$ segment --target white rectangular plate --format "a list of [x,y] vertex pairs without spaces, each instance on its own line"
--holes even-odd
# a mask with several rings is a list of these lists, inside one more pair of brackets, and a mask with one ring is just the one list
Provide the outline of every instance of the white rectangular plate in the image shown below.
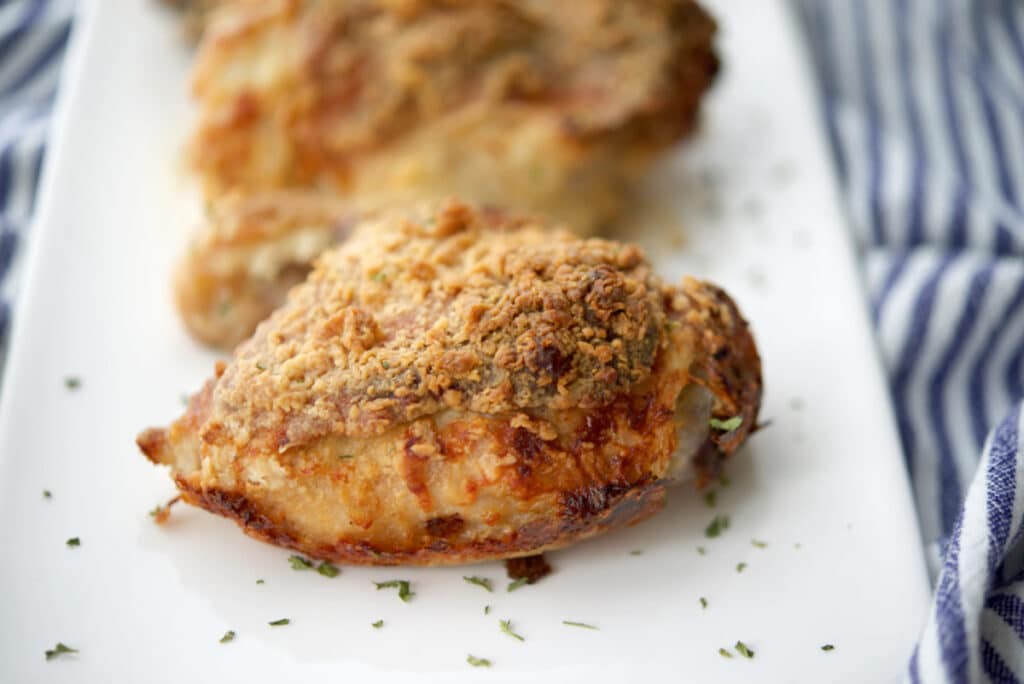
[[[528,672],[531,682],[617,682],[661,675],[688,682],[896,682],[927,608],[927,583],[902,460],[796,32],[782,2],[709,1],[721,23],[722,76],[708,103],[701,132],[653,177],[645,206],[628,237],[642,242],[667,277],[689,272],[715,279],[734,294],[753,324],[765,361],[767,395],[762,418],[771,421],[730,464],[731,485],[720,490],[715,510],[684,487],[674,493],[666,510],[644,524],[550,555],[557,572],[538,584],[507,594],[501,564],[445,569],[347,568],[334,580],[288,568],[287,552],[249,540],[230,522],[181,506],[164,527],[154,525],[146,512],[174,493],[168,477],[139,456],[132,440],[141,428],[167,422],[181,411],[180,396],[197,388],[216,358],[185,337],[170,304],[169,274],[198,203],[183,180],[179,149],[189,121],[186,87],[188,55],[172,19],[151,0],[87,3],[76,34],[16,322],[0,413],[0,614],[0,680],[7,682],[215,681],[290,682],[321,674],[339,682],[520,680]],[[407,604],[370,583],[395,578],[411,579],[417,596]],[[731,515],[732,525],[720,538],[705,539],[704,528],[715,513]],[[718,655],[739,639],[757,651],[753,660]],[[46,663],[42,654],[59,640],[81,651]],[[464,574],[487,576],[499,587],[492,595],[461,580]],[[467,653],[494,661],[487,672],[466,665]],[[497,629],[505,617],[526,640],[517,642]],[[599,632],[564,626],[563,619],[595,624]],[[78,391],[65,388],[65,376],[81,377]],[[233,643],[217,642],[228,629],[238,632]],[[285,616],[292,624],[272,628],[266,623]],[[82,546],[69,549],[64,540],[78,536]]]

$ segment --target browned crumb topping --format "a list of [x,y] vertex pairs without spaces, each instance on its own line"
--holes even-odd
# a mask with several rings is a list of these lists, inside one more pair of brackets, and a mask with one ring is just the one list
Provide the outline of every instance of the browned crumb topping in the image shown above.
[[543,554],[515,558],[510,558],[505,561],[506,571],[509,578],[514,580],[521,579],[525,579],[528,584],[533,584],[552,572],[552,568],[545,558]]
[[538,222],[449,202],[433,213],[393,214],[359,226],[346,244],[323,255],[306,283],[292,291],[287,304],[261,325],[253,339],[238,348],[235,360],[214,388],[212,413],[203,433],[206,440],[216,442],[221,434],[233,434],[237,441],[262,440],[281,450],[329,433],[352,436],[369,435],[448,407],[490,414],[527,408],[597,408],[649,376],[665,325],[661,282],[653,275],[638,248],[602,240],[580,240],[565,232],[547,230]]

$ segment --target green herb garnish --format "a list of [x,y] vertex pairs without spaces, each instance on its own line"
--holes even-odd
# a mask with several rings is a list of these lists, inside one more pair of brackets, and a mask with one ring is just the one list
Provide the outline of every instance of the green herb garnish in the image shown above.
[[490,613],[490,609],[491,609],[490,605],[485,605],[484,608],[483,613],[486,615]]
[[512,592],[523,586],[528,583],[528,578],[524,577],[521,577],[508,584],[507,588],[507,592]]
[[385,271],[379,271],[372,276],[372,280],[376,282],[382,282],[386,277]]
[[381,364],[381,366],[386,370],[390,368],[390,365],[388,361],[383,361],[382,359]]
[[80,540],[77,536],[72,538],[69,538],[66,542],[67,547],[80,547]]
[[236,633],[232,630],[227,630],[218,642],[223,643],[227,643],[233,641],[236,635]]
[[500,620],[499,622],[500,630],[504,633],[520,641],[525,641],[525,638],[520,635],[516,633],[512,630],[510,620],[506,619],[507,620]]
[[65,378],[64,382],[67,389],[73,391],[79,389],[81,385],[81,381],[79,377],[69,376]]
[[78,650],[70,647],[60,642],[59,641],[53,649],[45,651],[45,659],[48,661],[53,659],[63,654],[73,654],[78,653]]
[[725,432],[731,432],[739,428],[742,425],[743,417],[738,415],[725,420],[721,420],[713,417],[709,419],[709,424],[711,428]]
[[633,550],[629,552],[631,554],[629,555],[638,556],[643,554],[643,550],[637,549],[638,550]]
[[44,498],[48,498],[46,499],[52,498],[52,493],[48,490],[43,490],[42,494]]
[[338,459],[344,460],[353,459],[355,455],[351,454],[342,454],[338,455]]
[[835,649],[835,646],[832,644],[825,644],[820,647],[822,651],[831,651]]
[[726,658],[733,658],[733,656],[731,652],[724,648],[719,648],[718,652],[722,656]]
[[266,371],[267,370],[267,366],[261,361],[260,361],[255,364],[258,370],[262,371]]
[[598,630],[599,628],[595,626],[586,623],[564,620],[563,619],[562,624],[564,625],[583,628],[593,630]]
[[699,600],[702,609],[706,609],[708,605],[708,600],[704,597],[700,597]]
[[325,561],[319,564],[316,569],[319,574],[326,577],[333,578],[337,576],[341,572],[338,568],[332,564]]
[[745,568],[747,567],[747,563],[743,562],[741,562],[737,564],[736,568],[736,572],[738,573],[742,573]]
[[284,626],[290,624],[290,619],[286,618],[283,618],[267,623],[271,626]]
[[737,641],[734,647],[738,653],[749,659],[753,658],[756,653],[752,650],[741,641]]
[[476,576],[463,576],[463,580],[469,583],[482,587],[488,592],[492,592],[492,585],[490,579]]
[[373,582],[378,590],[389,588],[398,588],[398,597],[404,602],[408,602],[415,593],[410,590],[410,582],[403,580],[389,580],[391,581],[379,582]]
[[699,547],[696,547],[697,553],[700,555],[706,555],[706,551],[705,547],[701,546],[697,546]]
[[705,503],[708,507],[714,507],[716,503],[717,490],[709,490],[704,494],[703,499]]
[[314,568],[314,563],[310,560],[298,555],[290,555],[288,560],[293,570],[306,570]]
[[256,582],[257,585],[261,585],[265,583],[265,580],[263,579],[257,579]]
[[470,654],[471,655],[467,655],[467,663],[474,667],[491,667],[492,664],[491,661],[485,658],[478,658]]
[[763,549],[767,547],[767,543],[763,541],[761,541],[754,539],[755,540],[751,540],[751,544],[755,547],[761,549]]
[[384,619],[380,619],[370,624],[375,629],[379,629],[383,627],[384,625]]
[[707,526],[705,530],[705,536],[709,538],[714,538],[720,536],[723,531],[729,528],[730,524],[730,520],[728,516],[724,515],[716,515]]

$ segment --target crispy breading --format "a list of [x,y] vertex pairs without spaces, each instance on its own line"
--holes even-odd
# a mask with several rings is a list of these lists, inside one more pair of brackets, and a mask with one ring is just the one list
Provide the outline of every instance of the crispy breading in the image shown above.
[[[666,484],[687,471],[706,483],[755,426],[761,393],[760,360],[746,324],[727,295],[712,286],[692,280],[671,288],[654,275],[638,247],[597,239],[584,240],[531,218],[449,202],[436,209],[396,211],[357,225],[344,244],[321,255],[309,277],[192,399],[186,414],[169,428],[145,431],[137,442],[151,461],[169,465],[186,501],[237,520],[249,534],[320,558],[357,563],[457,563],[538,553],[653,514],[662,504]],[[728,433],[709,428],[709,418],[738,418],[741,425]]]
[[[232,0],[214,14],[193,71],[200,118],[190,148],[211,212],[178,272],[178,303],[189,330],[206,343],[229,348],[246,337],[309,268],[309,260],[295,255],[290,230],[323,242],[335,234],[322,228],[335,212],[352,215],[455,195],[480,204],[546,215],[582,234],[591,234],[619,211],[632,184],[658,155],[695,127],[699,103],[715,74],[714,21],[692,0],[590,0],[568,3],[520,0]],[[270,224],[259,254],[268,258],[249,269],[244,256],[255,249],[245,237],[239,250],[231,234],[239,222],[258,227],[260,221]],[[280,201],[278,210],[252,213],[248,206],[264,207]],[[311,217],[308,207],[323,202],[319,217]],[[296,203],[303,222],[292,220]],[[272,273],[263,267],[272,262],[280,267]]]

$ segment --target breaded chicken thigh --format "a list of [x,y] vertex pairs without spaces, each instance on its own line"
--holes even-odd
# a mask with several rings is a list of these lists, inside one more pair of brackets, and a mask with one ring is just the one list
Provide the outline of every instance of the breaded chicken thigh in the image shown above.
[[151,462],[168,465],[185,501],[235,520],[251,536],[325,560],[371,564],[451,564],[527,555],[567,545],[609,529],[641,520],[661,509],[668,483],[686,478],[706,484],[756,425],[761,393],[760,360],[746,323],[728,296],[713,285],[693,280],[666,286],[651,270],[639,248],[552,229],[536,219],[449,202],[435,209],[392,212],[354,227],[344,244],[319,256],[311,274],[192,399],[185,414],[168,428],[146,430],[136,441]]
[[[295,240],[281,248],[283,234],[295,230],[307,235],[334,219],[342,199],[348,216],[456,195],[482,206],[504,207],[545,215],[586,235],[618,213],[630,188],[657,157],[694,128],[701,100],[719,66],[712,47],[715,23],[693,0],[259,0],[228,0],[210,18],[193,72],[200,119],[190,147],[210,212],[178,274],[178,302],[191,332],[204,342],[228,348],[248,336],[310,265],[306,252],[294,255]],[[245,264],[243,253],[277,254],[280,271],[267,270],[268,262]],[[318,241],[335,233],[320,229]],[[319,218],[308,209],[320,203]],[[306,224],[296,221],[295,205]],[[283,206],[263,212],[275,201]]]

